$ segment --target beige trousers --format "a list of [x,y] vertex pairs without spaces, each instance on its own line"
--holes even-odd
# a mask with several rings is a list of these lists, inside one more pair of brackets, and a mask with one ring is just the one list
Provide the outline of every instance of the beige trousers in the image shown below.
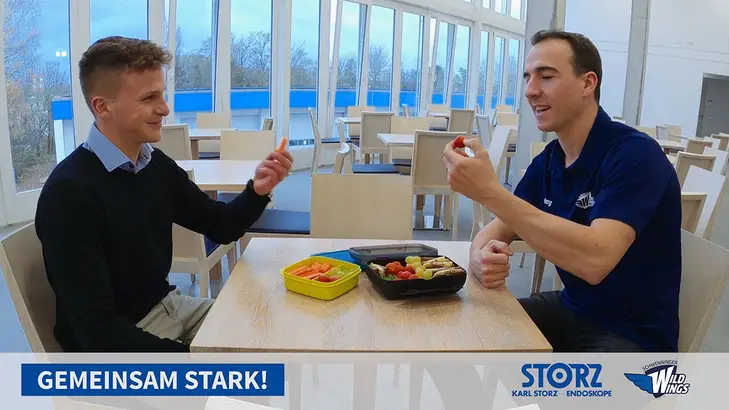
[[205,317],[213,304],[214,299],[198,298],[182,295],[179,289],[175,289],[162,299],[136,326],[161,338],[169,338],[189,345],[202,324]]

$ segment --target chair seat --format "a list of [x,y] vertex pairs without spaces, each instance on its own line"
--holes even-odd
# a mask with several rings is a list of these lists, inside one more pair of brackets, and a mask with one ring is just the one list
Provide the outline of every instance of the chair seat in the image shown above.
[[353,173],[358,174],[399,174],[398,170],[394,164],[353,164],[352,169]]
[[218,152],[200,152],[199,155],[199,159],[220,159],[220,153]]
[[256,233],[287,234],[310,235],[310,212],[293,211],[273,209],[266,209],[261,216],[247,232]]
[[403,167],[411,167],[412,165],[412,160],[410,159],[400,158],[396,158],[392,160],[393,165]]

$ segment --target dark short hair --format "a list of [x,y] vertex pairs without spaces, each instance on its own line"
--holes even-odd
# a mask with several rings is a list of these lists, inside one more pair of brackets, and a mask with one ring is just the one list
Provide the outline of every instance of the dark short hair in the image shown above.
[[557,30],[543,30],[534,34],[531,40],[532,46],[549,39],[557,39],[566,41],[571,47],[573,54],[572,65],[574,70],[577,75],[581,75],[591,71],[595,73],[597,77],[597,84],[595,90],[595,99],[599,104],[600,98],[600,90],[603,77],[601,56],[597,48],[591,40],[582,34]]
[[80,72],[79,76],[83,94],[87,104],[91,106],[91,95],[99,84],[109,80],[109,76],[133,70],[155,70],[170,63],[171,59],[171,54],[150,40],[143,40],[118,36],[113,36],[100,39],[90,46],[84,53],[79,63]]

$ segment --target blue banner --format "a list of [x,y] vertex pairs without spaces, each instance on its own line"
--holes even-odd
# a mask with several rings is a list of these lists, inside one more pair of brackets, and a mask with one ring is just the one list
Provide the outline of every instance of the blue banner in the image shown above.
[[21,396],[284,396],[284,364],[77,364],[21,364]]

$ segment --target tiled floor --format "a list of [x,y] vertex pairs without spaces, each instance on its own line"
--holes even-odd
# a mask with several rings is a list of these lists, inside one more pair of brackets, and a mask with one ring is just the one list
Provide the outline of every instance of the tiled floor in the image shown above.
[[[0,331],[3,335],[0,339],[0,352],[28,352],[29,348],[10,297],[3,277],[0,277]],[[298,172],[291,176],[276,190],[275,208],[291,210],[309,211],[310,195],[310,178],[308,172]],[[725,296],[721,302],[702,349],[709,352],[729,352],[729,299]],[[507,285],[516,297],[525,297],[529,294],[533,256],[527,256],[524,267],[519,267],[519,254],[512,258],[512,269]],[[727,191],[720,210],[714,230],[713,241],[729,249],[729,200]],[[458,240],[466,241],[470,240],[472,217],[471,201],[462,198],[460,204]],[[187,274],[171,274],[171,282],[187,294],[196,295],[198,291],[196,284],[192,284]],[[451,240],[451,233],[441,231],[414,231],[414,240]],[[549,263],[545,272],[543,289],[550,287],[556,270]],[[0,228],[0,238],[7,235],[16,228]],[[220,290],[220,283],[213,283],[211,287],[215,295]],[[426,213],[432,213],[432,196],[430,202],[426,203]],[[224,263],[223,282],[228,274]]]

